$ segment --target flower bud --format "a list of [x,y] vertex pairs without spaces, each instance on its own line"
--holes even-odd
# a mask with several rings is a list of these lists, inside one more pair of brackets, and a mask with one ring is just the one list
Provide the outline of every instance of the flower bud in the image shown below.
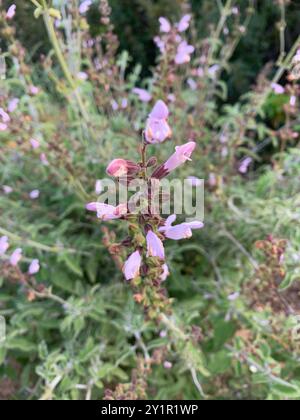
[[128,175],[133,175],[137,173],[140,169],[139,165],[131,161],[122,159],[116,159],[111,162],[107,168],[107,174],[114,177],[119,178],[124,177]]

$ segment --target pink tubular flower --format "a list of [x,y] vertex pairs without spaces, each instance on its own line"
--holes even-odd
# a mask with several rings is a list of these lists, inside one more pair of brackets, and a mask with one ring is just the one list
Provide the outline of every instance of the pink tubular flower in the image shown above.
[[6,19],[10,20],[13,19],[16,13],[16,5],[14,4],[12,4],[9,8],[6,13]]
[[17,266],[20,261],[22,258],[22,250],[21,248],[17,248],[13,253],[10,258],[10,264],[13,266]]
[[140,270],[142,262],[142,258],[140,253],[139,251],[135,251],[127,260],[124,265],[123,270],[123,272],[127,281],[137,278],[140,274]]
[[275,94],[279,95],[284,93],[285,92],[285,88],[281,85],[277,83],[272,83],[271,86],[272,89]]
[[120,218],[127,213],[127,205],[124,204],[117,207],[103,203],[95,202],[93,202],[86,205],[86,209],[89,211],[95,212],[97,213],[97,217],[103,221],[115,220]]
[[7,112],[5,112],[3,108],[0,108],[0,116],[2,119],[3,123],[5,123],[5,124],[9,122],[10,122],[10,117]]
[[5,185],[3,185],[3,190],[4,194],[8,195],[12,193],[13,192],[13,188],[9,186]]
[[8,111],[9,113],[13,113],[17,108],[19,103],[19,99],[18,98],[14,98],[10,100],[8,104]]
[[40,194],[40,191],[36,189],[37,190],[34,190],[29,193],[29,197],[31,200],[35,200],[39,198]]
[[189,28],[190,24],[190,23],[192,16],[188,14],[183,17],[178,24],[178,31],[180,32],[184,32]]
[[4,255],[9,247],[8,237],[6,236],[2,236],[0,239],[0,256]]
[[241,163],[239,167],[239,169],[238,169],[241,174],[246,174],[248,171],[250,166],[253,161],[253,159],[249,157],[248,157],[244,159]]
[[182,64],[189,63],[191,60],[191,54],[193,54],[195,50],[194,46],[190,45],[185,41],[182,41],[179,45],[177,51],[177,53],[175,59],[176,64],[180,65]]
[[40,270],[40,264],[38,259],[34,259],[31,263],[29,267],[28,273],[31,275],[33,275],[37,274]]
[[39,88],[33,85],[32,84],[29,88],[29,93],[33,96],[34,96],[38,95],[39,91]]
[[118,178],[128,176],[126,175],[131,175],[135,174],[139,171],[140,167],[135,163],[131,161],[122,159],[114,159],[108,166],[106,171],[108,175]]
[[165,258],[165,252],[163,244],[160,238],[151,230],[150,230],[147,235],[146,239],[147,243],[147,257],[157,257],[164,261]]
[[169,115],[169,111],[167,105],[161,100],[159,100],[154,107],[147,121],[145,133],[146,139],[148,143],[155,144],[164,142],[166,139],[171,137],[172,133],[171,129],[167,121]]
[[49,166],[49,162],[48,161],[45,153],[42,153],[40,156],[40,160],[43,165],[45,166]]
[[168,277],[170,274],[169,268],[167,264],[164,264],[162,267],[163,271],[160,277],[160,279],[162,282],[166,281]]
[[192,237],[192,230],[198,229],[202,229],[205,225],[201,222],[197,221],[188,223],[184,223],[174,226],[173,225],[176,219],[176,215],[171,215],[166,221],[166,223],[164,227],[159,228],[159,231],[163,233],[168,239],[176,240],[187,239]]
[[159,49],[162,55],[163,54],[165,53],[165,47],[166,45],[164,41],[158,36],[157,35],[154,39],[154,41],[156,45]]
[[157,179],[161,179],[166,176],[172,171],[176,169],[187,161],[191,161],[191,156],[194,151],[196,146],[195,142],[192,141],[180,146],[175,147],[175,152],[167,161],[153,172],[152,177]]
[[30,141],[30,143],[32,147],[34,150],[39,148],[40,146],[40,142],[37,140],[33,138],[31,138]]
[[171,30],[171,25],[168,19],[164,18],[165,17],[161,17],[159,18],[160,28],[160,32],[167,33],[169,33]]
[[146,103],[151,101],[152,97],[152,96],[147,90],[139,88],[134,88],[132,91],[133,93],[137,95],[142,102],[146,102]]
[[86,0],[84,1],[80,4],[79,9],[80,14],[84,14],[87,13],[92,4],[92,0]]
[[86,72],[80,71],[79,73],[78,71],[77,78],[82,81],[87,81],[88,79],[88,74]]

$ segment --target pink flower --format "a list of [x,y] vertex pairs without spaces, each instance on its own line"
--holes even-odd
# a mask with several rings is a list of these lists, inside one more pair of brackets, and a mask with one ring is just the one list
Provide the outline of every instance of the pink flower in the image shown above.
[[209,186],[211,187],[215,187],[217,184],[217,179],[215,174],[214,173],[210,173],[209,176]]
[[17,266],[18,264],[22,258],[22,252],[23,252],[21,248],[17,248],[13,253],[10,258],[10,264],[13,266]]
[[189,86],[191,90],[196,91],[198,86],[195,80],[191,78],[190,77],[187,81],[187,83]]
[[48,166],[49,164],[49,163],[45,154],[46,153],[42,153],[40,156],[40,160],[43,165]]
[[28,273],[31,275],[33,275],[37,274],[40,270],[40,266],[39,261],[38,259],[34,259],[31,263],[29,267]]
[[94,202],[93,202],[86,205],[86,209],[89,211],[95,212],[97,213],[97,217],[103,221],[115,220],[120,218],[127,213],[127,205],[123,204],[116,207],[104,203]]
[[177,50],[177,54],[175,58],[175,61],[177,65],[188,63],[191,61],[191,54],[193,54],[195,50],[195,48],[191,45],[187,45],[189,44],[185,41],[182,41],[179,45]]
[[40,194],[40,191],[36,189],[37,190],[34,190],[29,193],[29,197],[31,200],[35,200],[39,198]]
[[239,169],[238,169],[241,174],[246,174],[248,171],[250,166],[253,161],[253,159],[249,157],[248,157],[244,159],[241,163],[239,167]]
[[188,223],[184,223],[174,226],[172,226],[176,219],[176,215],[171,215],[166,221],[166,223],[164,227],[159,228],[159,231],[163,233],[167,239],[177,240],[186,239],[192,237],[192,230],[198,229],[202,229],[205,225],[201,222],[197,221]]
[[196,146],[195,142],[192,141],[180,146],[175,147],[175,152],[167,161],[153,172],[152,177],[157,179],[161,179],[166,176],[172,171],[176,169],[187,161],[191,161],[191,156],[194,151]]
[[142,262],[142,258],[140,253],[139,251],[135,251],[127,260],[124,265],[123,270],[123,272],[127,281],[137,278],[140,274],[140,270]]
[[79,9],[80,14],[84,14],[87,13],[92,4],[92,0],[86,0],[84,1],[80,4]]
[[290,105],[291,107],[295,107],[297,102],[297,97],[294,95],[293,94],[290,98]]
[[165,258],[165,252],[163,244],[160,238],[151,230],[150,230],[147,235],[146,239],[147,243],[147,257],[157,257],[164,261]]
[[132,175],[137,173],[140,169],[140,167],[135,163],[128,160],[120,159],[114,159],[108,166],[106,171],[108,175],[118,178],[123,177],[127,175]]
[[8,195],[12,193],[13,192],[13,188],[9,186],[5,185],[3,185],[3,190],[6,195]]
[[188,14],[183,17],[178,24],[178,31],[181,32],[185,32],[189,27],[192,16]]
[[169,33],[171,30],[171,25],[168,19],[164,18],[165,17],[161,17],[159,18],[160,28],[160,32],[167,33]]
[[9,247],[8,237],[6,236],[2,236],[0,239],[0,256],[4,255]]
[[88,80],[88,74],[85,72],[82,71],[77,74],[77,78],[82,81],[84,81]]
[[121,102],[121,105],[122,109],[126,109],[128,106],[128,100],[127,98],[123,98]]
[[6,131],[8,127],[7,124],[1,123],[0,121],[0,131]]
[[17,108],[19,103],[19,99],[18,98],[14,98],[10,100],[8,106],[8,111],[9,113],[13,113]]
[[218,71],[219,73],[220,67],[218,64],[214,64],[216,65],[211,66],[208,71],[208,73],[211,77],[215,79],[217,76]]
[[118,103],[114,100],[113,101],[112,99],[111,104],[113,111],[117,111],[119,108],[119,107]]
[[11,20],[15,16],[16,12],[16,5],[14,4],[12,4],[9,8],[6,13],[6,19]]
[[39,92],[39,88],[33,85],[32,84],[29,88],[29,93],[34,96],[36,96]]
[[154,39],[154,41],[156,45],[159,49],[162,55],[163,54],[165,53],[165,47],[166,45],[164,41],[158,36],[157,35]]
[[162,282],[166,281],[168,277],[170,274],[169,268],[167,264],[164,264],[162,267],[163,271],[160,277],[160,279]]
[[165,361],[163,365],[165,369],[169,370],[170,369],[174,366],[173,365],[171,362],[167,361]]
[[167,121],[169,115],[169,111],[167,105],[161,100],[159,100],[154,107],[147,121],[145,133],[146,138],[147,142],[152,144],[161,143],[165,141],[166,139],[171,137],[172,133],[171,129]]
[[40,146],[40,142],[37,140],[33,138],[31,138],[30,141],[30,143],[33,149],[38,149]]
[[152,98],[152,96],[149,92],[144,89],[136,88],[135,88],[131,91],[135,94],[139,96],[139,99],[143,102],[150,102]]
[[283,94],[285,92],[285,88],[279,84],[277,83],[272,83],[271,85],[272,89],[275,92],[273,93],[280,95],[278,94]]
[[2,119],[3,123],[7,123],[10,122],[10,117],[7,112],[5,112],[3,108],[0,108],[0,116]]

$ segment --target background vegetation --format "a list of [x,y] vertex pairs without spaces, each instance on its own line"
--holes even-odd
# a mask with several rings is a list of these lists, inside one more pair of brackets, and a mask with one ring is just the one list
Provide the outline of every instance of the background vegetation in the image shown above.
[[[6,20],[6,11],[11,2],[1,1],[1,91],[0,108],[6,110],[12,98],[19,98],[18,108],[11,113],[8,128],[0,132],[0,236],[7,236],[10,244],[8,252],[0,257],[0,313],[7,321],[7,338],[0,346],[0,398],[58,400],[117,398],[180,399],[283,400],[300,399],[299,340],[299,278],[300,242],[299,209],[299,70],[294,58],[300,45],[299,34],[300,6],[298,1],[177,1],[111,0],[111,12],[106,1],[95,2],[86,15],[78,15],[78,1],[52,1],[63,17],[61,24],[49,12],[50,3],[45,1],[34,19],[35,2],[18,0],[16,17],[11,21]],[[111,247],[126,237],[126,226],[114,221],[105,226],[85,211],[85,203],[96,200],[95,181],[104,177],[107,164],[115,157],[139,159],[137,147],[149,113],[156,99],[168,100],[170,94],[175,95],[175,102],[169,101],[173,140],[150,150],[162,163],[173,151],[175,146],[194,138],[198,145],[192,164],[178,173],[183,178],[190,174],[207,179],[205,229],[195,233],[192,240],[166,244],[171,275],[165,284],[173,301],[173,312],[161,324],[148,319],[123,277]],[[190,31],[183,35],[197,48],[190,63],[176,68],[171,55],[162,57],[152,40],[159,32],[158,18],[162,15],[176,23],[183,14],[194,12]],[[151,103],[141,103],[131,90],[137,86],[147,88],[153,96]],[[28,265],[35,257],[40,260],[41,270],[36,276],[28,276]],[[9,261],[12,250],[23,248],[23,258],[16,268]],[[284,85],[284,91],[274,93],[274,83]],[[38,139],[39,148],[32,148],[31,138]],[[30,193],[39,190],[38,199],[30,199]],[[120,104],[125,97],[129,105],[123,109]],[[112,101],[118,102],[120,108],[112,110]],[[232,11],[235,6],[240,8],[237,17]],[[240,168],[251,157],[245,171]],[[175,41],[168,40],[171,52]],[[77,77],[86,72],[87,80]],[[126,249],[119,256],[125,261]],[[203,65],[202,77],[197,71]],[[92,36],[96,43],[88,44]]]

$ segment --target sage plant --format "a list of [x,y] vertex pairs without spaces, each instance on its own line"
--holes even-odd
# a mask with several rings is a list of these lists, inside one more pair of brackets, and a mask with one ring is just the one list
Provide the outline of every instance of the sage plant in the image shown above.
[[192,237],[192,230],[203,228],[203,223],[199,221],[174,225],[177,215],[171,215],[166,219],[153,211],[152,203],[156,189],[152,186],[157,182],[185,163],[190,160],[197,144],[192,141],[176,147],[175,153],[163,164],[157,165],[158,159],[153,156],[147,159],[147,149],[150,144],[160,145],[172,136],[172,131],[168,123],[169,111],[167,105],[160,99],[154,107],[148,118],[142,141],[141,156],[140,162],[135,162],[119,158],[112,161],[107,168],[107,174],[113,177],[122,184],[138,179],[142,180],[147,184],[146,203],[141,213],[127,203],[120,203],[116,207],[106,203],[94,202],[87,204],[87,210],[96,212],[99,219],[103,221],[118,219],[129,222],[129,236],[113,250],[118,253],[121,246],[130,250],[128,257],[123,266],[123,271],[126,281],[131,282],[135,292],[135,300],[144,305],[148,318],[157,319],[161,312],[169,311],[170,302],[162,285],[169,275],[169,269],[164,247],[164,242],[169,239],[178,241]]

